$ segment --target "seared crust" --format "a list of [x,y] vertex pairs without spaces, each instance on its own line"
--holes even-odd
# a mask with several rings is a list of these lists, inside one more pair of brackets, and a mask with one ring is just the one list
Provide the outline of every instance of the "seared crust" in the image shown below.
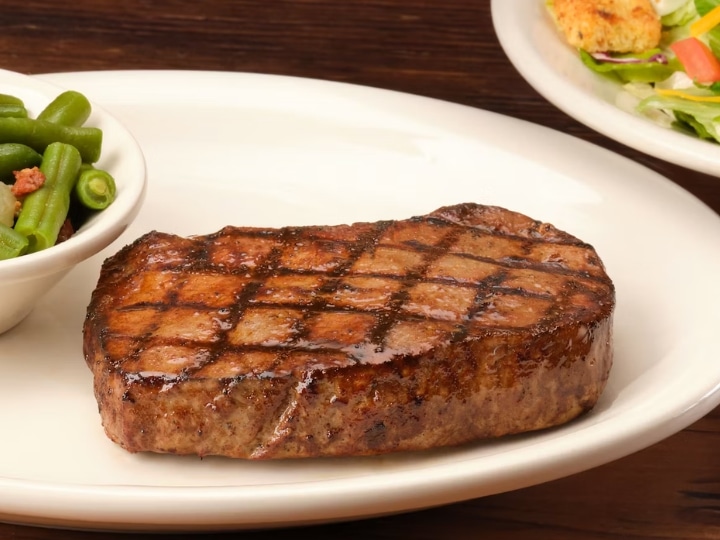
[[106,434],[126,450],[225,456],[254,459],[363,455],[441,447],[563,424],[595,406],[612,365],[613,285],[593,247],[553,227],[501,208],[465,203],[404,221],[271,230],[228,227],[212,235],[184,238],[152,231],[105,261],[88,309],[84,330],[84,356],[94,375],[94,388]]
[[660,18],[653,7],[651,0],[554,0],[554,11],[557,24],[571,45],[589,52],[641,53],[657,47],[660,41],[662,28]]

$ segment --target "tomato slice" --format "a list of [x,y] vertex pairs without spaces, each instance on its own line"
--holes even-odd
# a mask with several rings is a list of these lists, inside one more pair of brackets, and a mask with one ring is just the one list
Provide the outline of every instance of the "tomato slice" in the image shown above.
[[688,76],[696,82],[703,84],[707,84],[720,81],[720,62],[705,43],[694,37],[690,37],[675,42],[669,46],[683,66]]

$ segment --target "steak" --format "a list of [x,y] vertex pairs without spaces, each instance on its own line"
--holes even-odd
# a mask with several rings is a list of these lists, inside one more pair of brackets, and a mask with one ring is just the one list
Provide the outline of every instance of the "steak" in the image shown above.
[[105,260],[89,304],[83,330],[85,359],[94,375],[94,390],[106,435],[127,450],[261,459],[368,455],[442,447],[557,426],[592,409],[604,388],[612,363],[612,316],[615,303],[614,286],[594,248],[553,226],[502,208],[466,203],[408,219],[346,225],[261,228],[228,226],[210,235],[186,237],[150,231]]

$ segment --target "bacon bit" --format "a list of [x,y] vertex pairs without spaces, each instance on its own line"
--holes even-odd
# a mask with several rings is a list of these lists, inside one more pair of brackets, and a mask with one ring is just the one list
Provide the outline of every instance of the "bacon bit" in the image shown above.
[[56,244],[58,244],[66,240],[71,237],[74,233],[74,229],[70,220],[71,219],[66,219],[63,224],[59,232]]
[[21,197],[33,192],[40,188],[44,184],[46,179],[44,173],[37,167],[27,168],[13,172],[15,178],[15,182],[11,187],[11,191],[15,197]]

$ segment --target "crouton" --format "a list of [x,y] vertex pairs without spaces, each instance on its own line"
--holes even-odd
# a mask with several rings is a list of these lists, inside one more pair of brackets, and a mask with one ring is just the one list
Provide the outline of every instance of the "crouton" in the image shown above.
[[639,53],[657,47],[660,41],[662,29],[660,19],[650,0],[554,0],[554,12],[557,23],[570,45],[591,52]]

